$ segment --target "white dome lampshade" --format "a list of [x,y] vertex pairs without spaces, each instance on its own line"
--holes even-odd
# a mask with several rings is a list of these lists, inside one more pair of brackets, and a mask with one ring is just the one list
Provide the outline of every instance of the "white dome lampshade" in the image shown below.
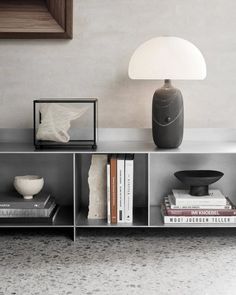
[[204,57],[198,48],[190,42],[181,38],[175,37],[156,37],[144,43],[138,47],[131,58],[129,65],[129,76],[131,79],[150,80],[163,80],[167,79],[176,80],[202,80],[206,78],[206,65]]

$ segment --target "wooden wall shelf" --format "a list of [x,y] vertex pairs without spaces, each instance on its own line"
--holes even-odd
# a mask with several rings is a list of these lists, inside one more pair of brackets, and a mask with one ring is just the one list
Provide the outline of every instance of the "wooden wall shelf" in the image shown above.
[[73,34],[73,0],[0,0],[0,38],[51,38],[71,39]]

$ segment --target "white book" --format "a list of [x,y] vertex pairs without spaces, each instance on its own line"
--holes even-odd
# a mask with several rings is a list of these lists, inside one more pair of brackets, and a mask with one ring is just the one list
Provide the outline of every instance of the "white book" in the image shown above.
[[235,224],[236,222],[236,216],[170,216],[166,215],[164,209],[162,208],[161,212],[165,224]]
[[187,190],[173,190],[173,197],[174,195],[173,201],[175,205],[182,206],[191,206],[195,205],[199,206],[204,205],[220,205],[224,206],[228,203],[225,197],[220,191],[221,190],[211,189],[213,190],[209,190],[209,195],[203,196],[191,196]]
[[107,167],[107,222],[110,223],[111,223],[110,205],[110,165],[108,162]]
[[125,222],[130,223],[134,222],[133,221],[133,181],[134,175],[133,177],[134,171],[134,161],[133,156],[129,155],[127,155],[125,161]]
[[174,195],[168,195],[168,199],[169,203],[171,209],[212,209],[210,210],[219,209],[232,209],[232,205],[227,200],[227,204],[225,205],[193,205],[175,205],[173,202]]
[[119,155],[117,158],[117,219],[118,223],[126,222],[125,221],[125,156],[123,155]]

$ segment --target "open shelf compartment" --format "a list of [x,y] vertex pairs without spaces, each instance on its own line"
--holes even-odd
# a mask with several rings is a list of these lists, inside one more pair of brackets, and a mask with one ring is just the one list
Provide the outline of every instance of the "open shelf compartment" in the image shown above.
[[51,227],[55,226],[62,227],[70,227],[74,226],[73,217],[73,161],[73,155],[69,154],[40,154],[0,154],[0,194],[3,195],[3,194],[16,193],[13,184],[14,177],[17,175],[39,175],[43,177],[45,182],[43,189],[44,193],[50,193],[50,195],[54,197],[59,209],[52,222],[45,222],[39,223],[34,221],[31,223],[17,223],[17,218],[15,224],[12,217],[8,223],[7,220],[1,220],[0,227]]
[[223,194],[231,200],[233,204],[236,204],[236,187],[235,183],[236,175],[236,171],[235,167],[236,161],[236,154],[163,154],[151,153],[150,156],[150,226],[153,227],[228,227],[236,227],[236,224],[228,224],[230,223],[222,224],[198,224],[190,223],[164,224],[161,214],[160,206],[165,196],[171,193],[172,189],[187,189],[174,175],[175,172],[182,170],[217,170],[223,172],[224,176],[217,182],[210,186],[211,188],[220,189]]
[[148,226],[148,154],[135,154],[134,157],[134,218],[133,223],[119,223],[114,225],[108,224],[106,219],[102,220],[92,219],[88,219],[87,217],[89,202],[89,196],[88,175],[92,154],[76,154],[76,160],[75,158],[76,166],[76,203],[75,207],[76,213],[76,223],[77,227],[137,227]]

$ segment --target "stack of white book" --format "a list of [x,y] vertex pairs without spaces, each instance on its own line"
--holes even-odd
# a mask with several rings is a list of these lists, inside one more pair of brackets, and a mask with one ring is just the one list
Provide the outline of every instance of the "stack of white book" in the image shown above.
[[166,197],[163,202],[161,206],[161,211],[165,224],[187,223],[198,224],[207,224],[236,223],[236,210],[232,203],[229,199],[225,197],[221,191],[216,189],[209,190],[209,195],[203,196],[191,196],[187,190],[180,190],[174,189],[171,194]]

